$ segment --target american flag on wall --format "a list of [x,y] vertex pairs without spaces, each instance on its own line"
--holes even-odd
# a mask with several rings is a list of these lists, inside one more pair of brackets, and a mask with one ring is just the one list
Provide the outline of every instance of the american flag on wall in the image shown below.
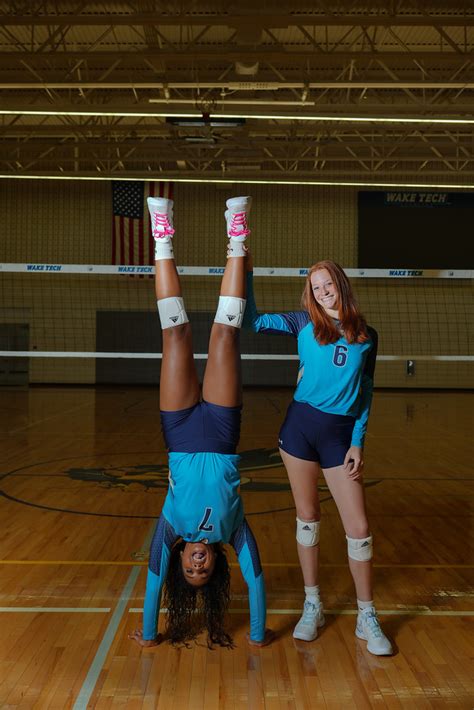
[[166,197],[172,199],[173,195],[173,182],[112,181],[112,196],[113,214],[112,237],[112,264],[127,265],[148,265],[154,263],[154,242],[151,232],[151,225],[146,201],[146,197]]

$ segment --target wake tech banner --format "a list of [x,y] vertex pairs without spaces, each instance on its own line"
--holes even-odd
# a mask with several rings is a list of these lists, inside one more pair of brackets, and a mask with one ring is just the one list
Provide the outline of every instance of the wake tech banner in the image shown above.
[[418,269],[468,269],[474,267],[474,192],[457,193],[446,191],[422,191],[397,189],[384,191],[361,191],[358,195],[358,268]]

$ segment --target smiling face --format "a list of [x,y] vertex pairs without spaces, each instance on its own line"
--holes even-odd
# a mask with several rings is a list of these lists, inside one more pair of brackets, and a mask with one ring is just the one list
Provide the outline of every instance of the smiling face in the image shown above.
[[332,317],[337,318],[339,306],[339,294],[328,270],[323,268],[312,273],[310,278],[313,295],[317,303]]
[[184,577],[189,584],[196,587],[200,587],[206,584],[210,579],[214,571],[216,556],[213,546],[203,542],[191,543],[187,542],[181,553],[181,564]]

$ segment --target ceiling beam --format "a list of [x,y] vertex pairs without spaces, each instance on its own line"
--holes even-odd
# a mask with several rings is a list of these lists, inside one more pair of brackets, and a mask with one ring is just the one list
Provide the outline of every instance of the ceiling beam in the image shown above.
[[188,67],[191,62],[215,62],[219,64],[230,62],[277,62],[312,63],[318,66],[334,65],[341,61],[371,62],[376,59],[382,59],[387,63],[394,62],[432,61],[436,63],[458,63],[464,58],[472,57],[472,52],[456,52],[451,49],[440,50],[380,51],[369,50],[353,51],[315,51],[314,48],[283,50],[265,46],[256,49],[231,45],[224,46],[214,49],[194,47],[190,52],[185,44],[182,50],[138,50],[119,51],[115,50],[105,51],[76,51],[70,50],[33,52],[29,51],[0,52],[0,64],[5,65],[23,61],[31,62],[36,66],[44,61],[48,66],[52,63],[86,60],[89,67],[93,67],[93,61],[101,62],[119,59],[124,62],[132,60],[135,66],[138,61],[163,61],[171,63],[185,62]]
[[262,81],[258,82],[212,81],[185,82],[175,81],[166,82],[156,81],[74,81],[51,81],[47,79],[34,81],[18,81],[13,78],[9,81],[0,81],[0,90],[43,90],[47,89],[54,90],[86,89],[103,90],[153,90],[176,89],[181,90],[212,89],[227,89],[231,91],[277,91],[287,89],[332,89],[336,90],[347,89],[363,90],[378,89],[388,90],[393,89],[431,90],[448,89],[465,90],[474,88],[474,79],[470,81],[441,80],[437,81],[409,81],[398,77],[390,81],[367,80],[363,81],[318,81],[300,82],[292,81],[272,82]]
[[[217,138],[214,143],[205,143],[185,141],[185,137],[174,138],[166,137],[159,139],[152,138],[132,139],[126,136],[124,140],[106,140],[99,138],[69,136],[65,135],[61,144],[55,146],[58,151],[74,148],[126,150],[132,148],[140,150],[159,149],[161,157],[163,149],[170,153],[175,149],[221,151],[238,150],[245,155],[245,150],[262,151],[264,147],[275,150],[297,150],[318,147],[320,151],[331,151],[344,145],[357,149],[380,151],[393,151],[398,155],[402,150],[409,156],[424,146],[420,139],[411,138],[395,146],[390,140],[369,140],[363,135],[357,140],[352,137],[348,140],[346,136],[343,145],[334,138],[329,140],[308,138],[297,140],[263,140],[258,137],[254,142],[246,136],[240,141]],[[42,137],[31,136],[27,141],[17,136],[11,136],[3,134],[0,149],[29,151],[42,150],[51,146],[51,142]],[[447,136],[443,140],[429,139],[431,144],[441,150],[451,151],[462,149],[474,153],[474,139],[466,137],[465,141],[458,140],[456,136]]]
[[283,28],[295,26],[326,26],[330,27],[345,26],[383,27],[394,26],[417,27],[453,27],[474,26],[474,12],[448,15],[442,14],[410,14],[370,13],[338,14],[266,13],[257,11],[250,14],[228,14],[220,12],[214,15],[205,13],[178,13],[174,14],[152,13],[127,13],[62,14],[4,14],[0,16],[1,24],[5,26],[98,26],[102,25],[113,26],[129,26],[133,25],[182,26],[238,27],[242,25],[248,25],[272,28]]
[[[278,163],[284,160],[313,163],[314,155],[302,155],[295,153],[290,153],[283,155],[275,155],[268,153],[264,156],[243,156],[239,153],[229,153],[217,156],[213,156],[208,153],[197,155],[188,156],[186,151],[177,151],[170,153],[163,153],[158,160],[136,154],[131,157],[125,155],[94,153],[80,153],[76,155],[66,155],[61,152],[53,155],[44,155],[19,153],[14,155],[0,150],[0,161],[25,160],[34,160],[40,164],[53,163],[89,163],[98,160],[112,162],[121,161],[123,165],[132,164],[156,165],[166,162],[177,162],[177,160],[186,160],[190,158],[211,163],[219,163],[223,160],[233,163],[258,164],[273,162]],[[323,160],[327,163],[348,163],[374,160],[378,163],[408,163],[425,161],[439,163],[449,160],[453,161],[457,157],[452,155],[444,156],[428,153],[404,155],[381,156],[353,151],[348,155],[332,155],[323,152],[319,152],[319,160]],[[463,155],[462,161],[474,162],[474,155]],[[347,145],[341,146],[351,151]],[[56,151],[53,147],[48,152]]]
[[[115,172],[103,171],[54,171],[38,170],[34,171],[12,170],[8,171],[12,177],[20,176],[25,178],[40,175],[46,178],[75,177],[112,179],[116,178],[127,179],[145,179],[152,180],[158,178],[169,180],[187,178],[220,179],[224,178],[228,181],[237,181],[241,179],[250,179],[255,182],[262,181],[272,181],[286,178],[282,171],[266,170],[259,174],[251,170],[247,171],[232,169],[229,165],[225,171],[220,170],[200,171],[187,171],[176,169],[168,169],[159,174],[140,169],[119,170]],[[376,182],[383,176],[378,172],[369,173],[352,167],[345,169],[334,169],[326,171],[307,170],[287,173],[286,180],[295,180],[312,181],[332,176],[350,181],[373,178]],[[416,169],[411,173],[407,174],[407,169],[395,169],[389,173],[391,177],[399,177],[405,182],[426,182],[427,177],[436,180],[439,187],[439,180],[446,184],[449,180],[467,178],[471,180],[474,176],[474,170],[450,171],[433,169],[420,171]]]

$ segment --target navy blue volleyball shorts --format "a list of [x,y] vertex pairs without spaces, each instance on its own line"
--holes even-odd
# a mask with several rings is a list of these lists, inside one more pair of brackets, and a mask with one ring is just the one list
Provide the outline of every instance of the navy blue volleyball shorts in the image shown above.
[[282,450],[291,455],[304,460],[319,462],[322,468],[330,468],[342,465],[346,454],[351,445],[352,434],[355,421],[355,417],[334,414],[323,412],[308,404],[293,400],[289,406],[279,434],[279,445]]
[[176,411],[160,411],[162,430],[168,451],[186,453],[207,452],[227,454],[235,454],[240,437],[241,407],[227,407],[203,401],[192,407]]

